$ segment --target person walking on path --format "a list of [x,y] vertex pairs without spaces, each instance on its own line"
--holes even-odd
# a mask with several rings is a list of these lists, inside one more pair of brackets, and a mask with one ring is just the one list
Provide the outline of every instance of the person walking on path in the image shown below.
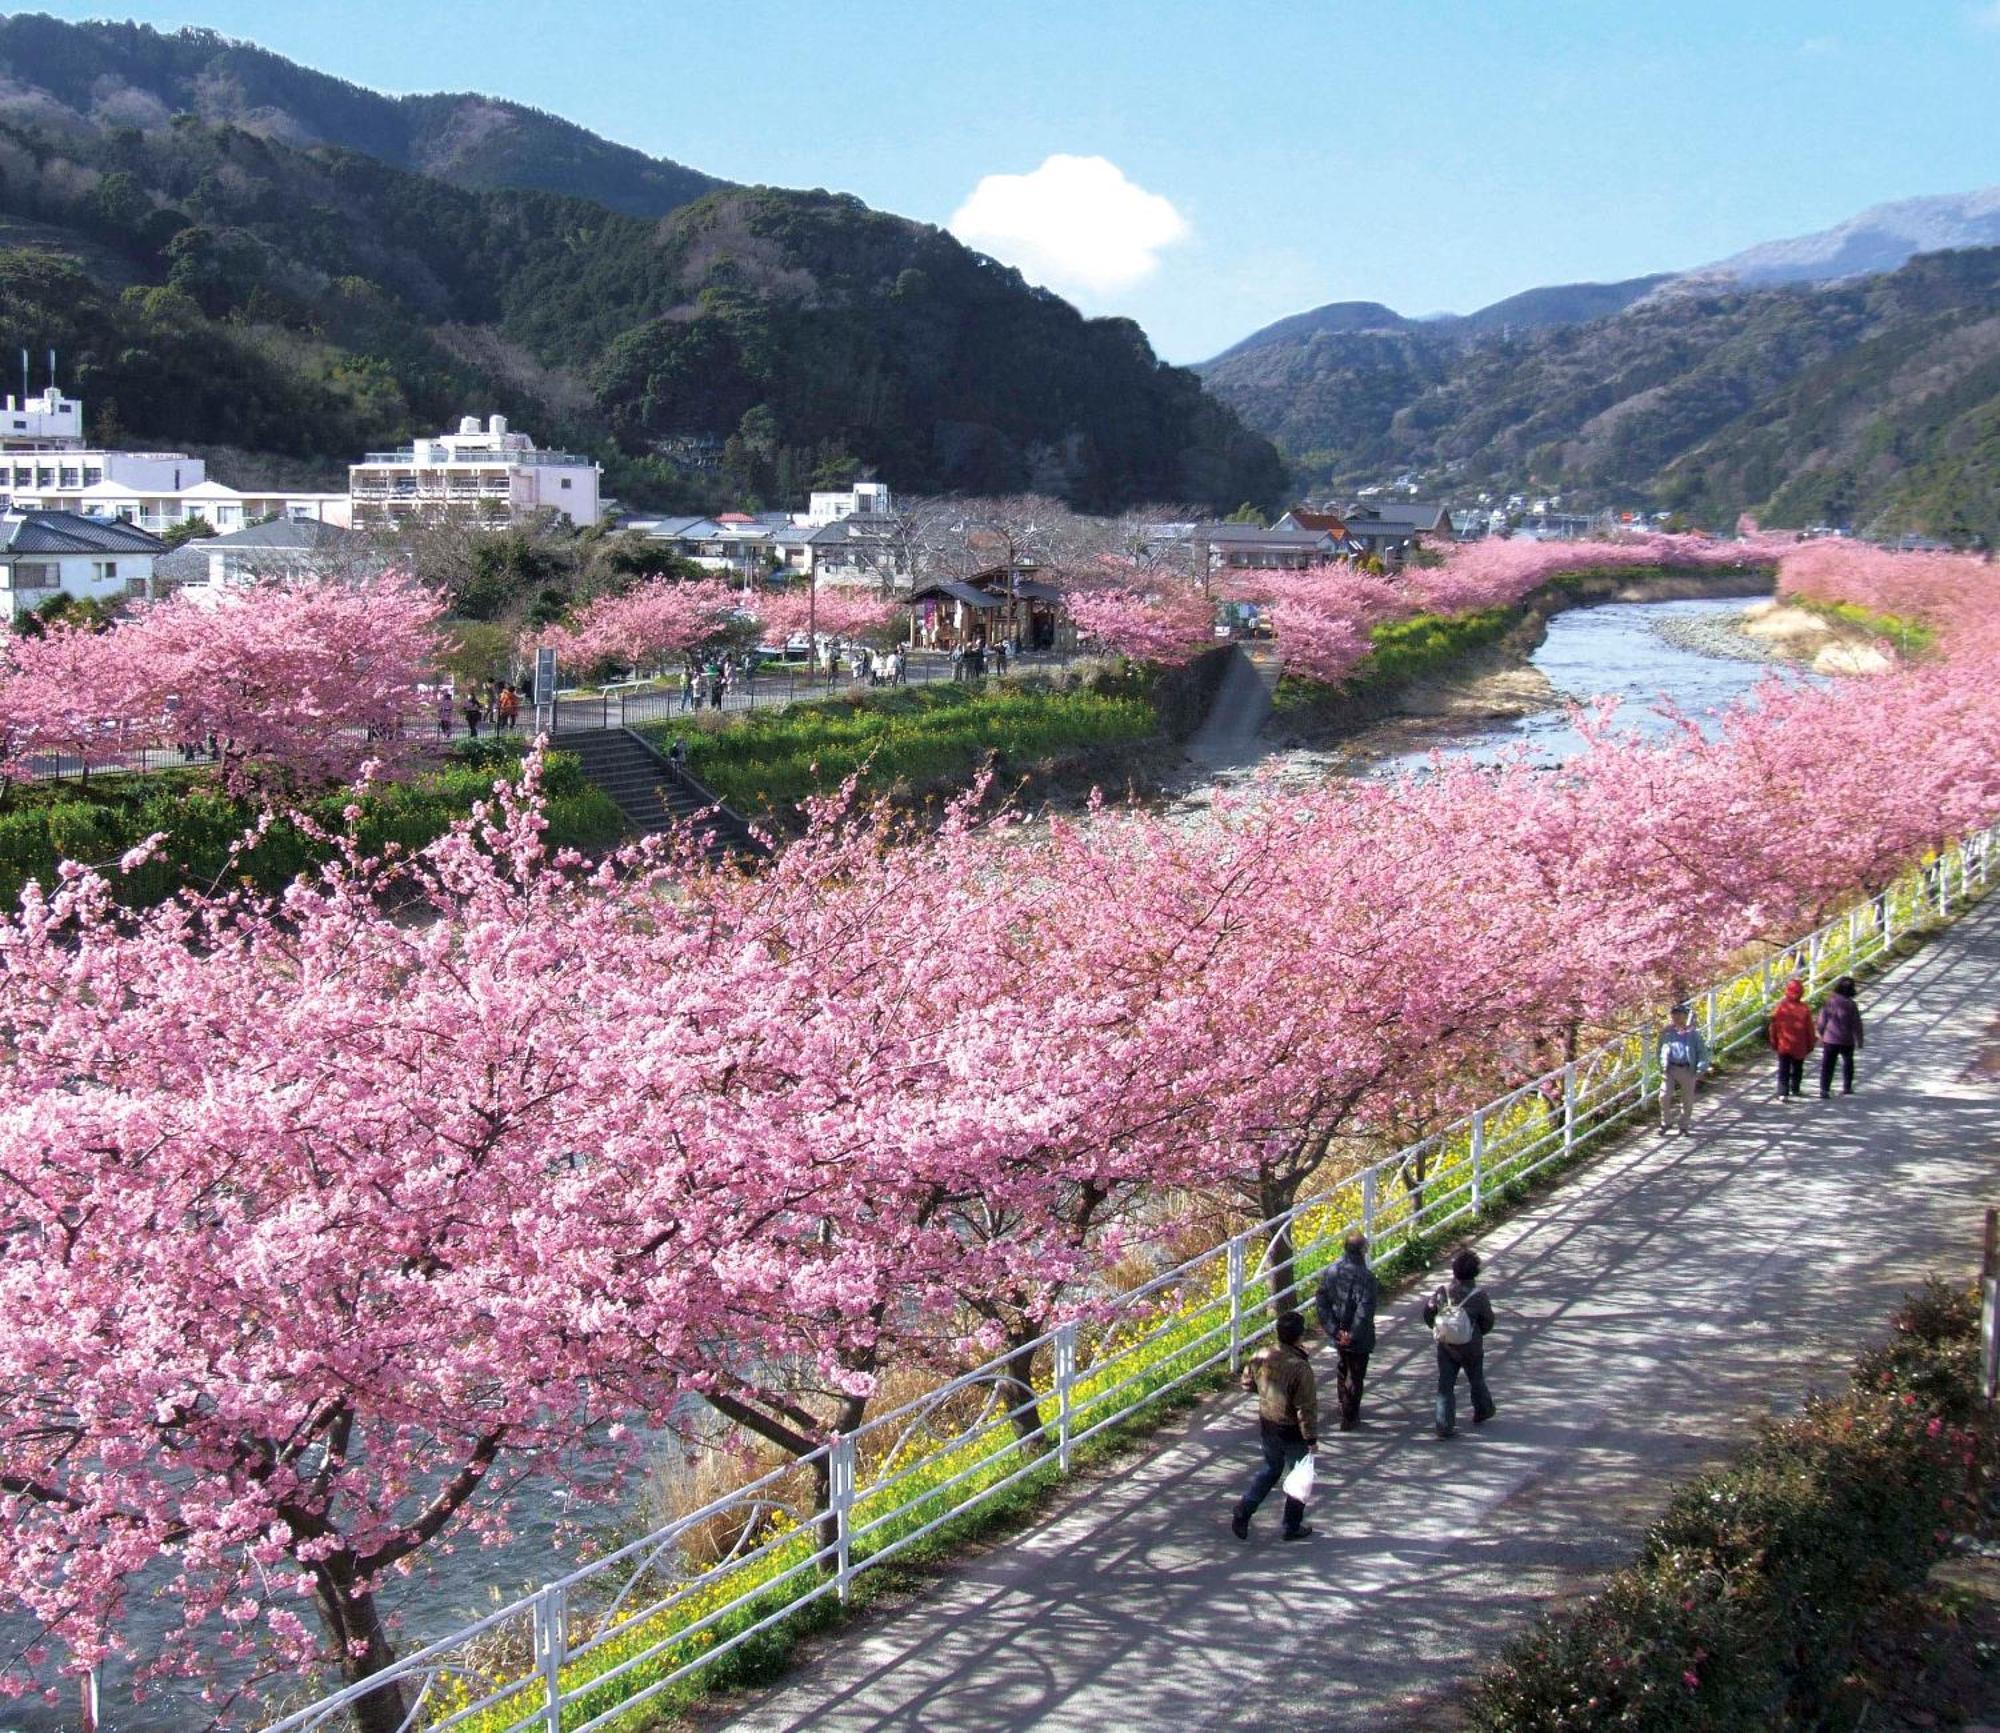
[[[1263,1461],[1234,1512],[1230,1526],[1238,1539],[1248,1539],[1250,1518],[1268,1495],[1317,1445],[1317,1392],[1312,1363],[1301,1345],[1306,1323],[1301,1313],[1284,1312],[1275,1321],[1276,1342],[1257,1352],[1243,1372],[1243,1386],[1257,1395]],[[1302,1539],[1313,1532],[1304,1522],[1305,1505],[1288,1494],[1284,1501],[1282,1535],[1285,1540]]]
[[1822,1099],[1830,1097],[1836,1062],[1842,1071],[1842,1094],[1852,1094],[1855,1056],[1864,1046],[1863,1020],[1856,1001],[1856,985],[1852,976],[1843,976],[1834,985],[1818,1013],[1817,1030],[1822,1050],[1819,1093]]
[[1778,1078],[1778,1099],[1801,1097],[1805,1062],[1816,1042],[1813,1013],[1805,1001],[1803,982],[1795,976],[1786,983],[1780,1000],[1769,1018],[1768,1039],[1777,1056]]
[[1454,1255],[1451,1279],[1436,1289],[1423,1308],[1423,1321],[1432,1331],[1437,1357],[1436,1433],[1442,1439],[1454,1435],[1456,1419],[1456,1382],[1461,1371],[1465,1374],[1473,1406],[1473,1424],[1482,1424],[1494,1416],[1496,1409],[1485,1378],[1483,1366],[1484,1338],[1494,1329],[1495,1317],[1489,1297],[1476,1285],[1482,1264],[1476,1252],[1466,1247]]
[[1662,1034],[1658,1055],[1662,1070],[1660,1097],[1660,1130],[1663,1135],[1670,1130],[1676,1101],[1678,1102],[1679,1128],[1683,1135],[1689,1133],[1698,1080],[1709,1068],[1711,1056],[1705,1036],[1691,1024],[1691,1006],[1684,1002],[1671,1007],[1669,1028]]
[[480,723],[484,709],[476,686],[468,689],[461,707],[470,737],[476,740],[480,733]]
[[1375,1342],[1375,1315],[1380,1283],[1366,1261],[1367,1238],[1357,1231],[1346,1236],[1342,1256],[1324,1270],[1316,1292],[1315,1306],[1323,1331],[1336,1352],[1336,1389],[1340,1431],[1356,1429],[1368,1362]]
[[439,684],[436,696],[436,718],[440,737],[448,741],[452,735],[454,712],[454,699],[449,685]]
[[498,727],[503,730],[514,730],[518,720],[520,699],[515,687],[510,683],[501,685],[496,703]]
[[693,663],[686,663],[683,669],[680,698],[680,709],[683,713],[693,710],[696,706],[696,675]]

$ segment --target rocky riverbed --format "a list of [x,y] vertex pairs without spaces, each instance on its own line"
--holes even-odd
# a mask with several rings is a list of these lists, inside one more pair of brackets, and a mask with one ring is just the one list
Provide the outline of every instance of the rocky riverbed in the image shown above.
[[1833,620],[1788,602],[1768,598],[1735,612],[1655,620],[1652,628],[1659,637],[1678,648],[1703,655],[1741,661],[1791,665],[1826,674],[1882,671],[1891,662],[1887,650],[1874,636],[1843,621]]

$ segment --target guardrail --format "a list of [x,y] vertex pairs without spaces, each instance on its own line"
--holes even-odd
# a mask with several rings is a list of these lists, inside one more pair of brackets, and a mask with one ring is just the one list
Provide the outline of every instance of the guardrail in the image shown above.
[[[1656,1029],[1636,1027],[1350,1175],[1335,1188],[1100,1302],[1022,1350],[979,1367],[719,1499],[403,1658],[376,1676],[269,1724],[266,1733],[301,1733],[339,1726],[358,1702],[389,1691],[408,1733],[580,1733],[610,1726],[642,1705],[693,1691],[702,1671],[827,1596],[847,1600],[858,1577],[970,1517],[1004,1493],[1068,1475],[1082,1446],[1138,1419],[1161,1400],[1237,1367],[1280,1308],[1300,1298],[1351,1227],[1368,1233],[1379,1261],[1426,1258],[1428,1241],[1607,1136],[1657,1102]],[[1718,1055],[1760,1039],[1776,987],[1796,972],[1812,989],[1883,955],[1904,932],[1944,921],[1986,887],[1996,828],[1981,832],[1878,895],[1697,997],[1700,1020]]]

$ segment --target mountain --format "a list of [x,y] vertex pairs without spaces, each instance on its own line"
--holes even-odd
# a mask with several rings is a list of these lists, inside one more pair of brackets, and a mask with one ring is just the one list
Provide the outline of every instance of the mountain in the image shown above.
[[1281,460],[1187,371],[1162,365],[1130,320],[1092,319],[946,234],[829,193],[672,182],[682,172],[523,109],[483,134],[460,97],[394,102],[207,34],[0,20],[0,249],[0,351],[55,346],[100,435],[215,446],[337,468],[356,452],[497,408],[538,434],[602,456],[610,489],[633,504],[707,511],[728,503],[791,503],[810,486],[872,468],[905,491],[1048,492],[1093,509],[1157,500],[1223,507],[1276,500],[1286,483]]
[[1725,281],[1741,287],[1823,281],[1892,271],[1922,252],[2000,245],[2000,186],[1973,192],[1916,198],[1877,205],[1836,226],[1818,233],[1756,246],[1693,272],[1681,274],[1683,282]]
[[1201,369],[1212,390],[1293,453],[1306,480],[1342,487],[1416,470],[1434,490],[1558,491],[1582,505],[1658,503],[1719,524],[1750,508],[1777,526],[1829,521],[1958,536],[2000,536],[2000,247],[1923,254],[1888,274],[1749,290],[1725,281],[1688,289],[1669,282],[1596,321],[1479,330],[1473,320],[1380,332],[1316,332],[1299,341],[1244,345]]
[[1583,283],[1536,288],[1508,297],[1453,322],[1458,334],[1537,330],[1585,322],[1614,315],[1675,280],[1672,273],[1665,273],[1608,283]]
[[67,23],[44,15],[20,14],[0,18],[0,117],[56,133],[129,128],[155,132],[183,113],[297,147],[336,145],[462,187],[540,190],[587,198],[629,216],[659,217],[724,184],[692,169],[612,143],[557,117],[514,103],[466,93],[387,97],[202,28],[163,32],[135,23]]

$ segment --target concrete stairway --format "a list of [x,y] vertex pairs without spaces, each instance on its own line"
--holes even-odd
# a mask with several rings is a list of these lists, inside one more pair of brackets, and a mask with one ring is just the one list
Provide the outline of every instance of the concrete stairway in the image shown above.
[[767,852],[743,818],[720,803],[718,797],[628,728],[564,731],[551,741],[553,749],[578,756],[584,777],[614,800],[634,834],[653,834],[696,819],[711,833],[709,853],[717,859],[730,854],[760,856]]
[[1251,760],[1257,756],[1257,736],[1271,713],[1282,664],[1273,646],[1259,644],[1252,649],[1240,644],[1233,646],[1232,656],[1207,717],[1187,745],[1188,757],[1214,770]]

